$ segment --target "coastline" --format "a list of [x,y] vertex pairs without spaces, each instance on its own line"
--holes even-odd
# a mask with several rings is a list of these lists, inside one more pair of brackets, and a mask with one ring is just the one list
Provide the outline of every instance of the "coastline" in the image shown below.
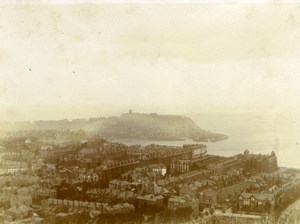
[[173,145],[175,146],[187,144],[199,144],[204,143],[202,144],[210,143],[214,143],[226,140],[230,138],[226,136],[226,138],[219,139],[212,141],[208,139],[198,140],[197,140],[190,138],[124,138],[108,139],[113,142],[118,142],[126,144],[135,144],[148,145],[152,144],[167,145]]

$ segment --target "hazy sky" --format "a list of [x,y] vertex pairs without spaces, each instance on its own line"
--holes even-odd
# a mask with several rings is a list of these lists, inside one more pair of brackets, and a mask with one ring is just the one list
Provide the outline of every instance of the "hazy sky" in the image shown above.
[[132,109],[141,112],[175,113],[184,114],[220,110],[295,111],[300,107],[300,5],[292,4],[147,4],[101,4],[51,5],[32,4],[28,5],[0,5],[0,120],[23,120],[72,118],[116,114]]

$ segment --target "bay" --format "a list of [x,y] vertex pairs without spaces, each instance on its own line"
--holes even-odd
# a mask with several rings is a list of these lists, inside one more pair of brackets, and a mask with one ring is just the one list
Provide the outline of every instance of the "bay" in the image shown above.
[[[278,165],[284,167],[300,168],[300,116],[296,113],[253,113],[249,112],[237,113],[222,113],[215,112],[213,113],[202,113],[190,115],[193,120],[197,124],[203,129],[226,134],[230,137],[226,140],[213,143],[209,142],[202,143],[208,145],[208,154],[227,156],[235,155],[241,153],[246,149],[255,154],[270,154],[273,150],[276,154],[278,159]],[[129,145],[134,144],[146,145],[151,144],[182,146],[184,144],[192,144],[199,143],[188,139],[177,141],[159,141],[132,139],[125,139],[119,141]]]

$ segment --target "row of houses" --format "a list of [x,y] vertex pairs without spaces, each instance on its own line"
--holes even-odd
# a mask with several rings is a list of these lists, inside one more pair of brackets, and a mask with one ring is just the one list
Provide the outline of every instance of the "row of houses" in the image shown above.
[[1,164],[1,168],[0,172],[3,174],[9,174],[25,172],[27,171],[29,167],[27,162],[23,161],[6,160],[2,160]]
[[131,204],[127,203],[121,203],[113,205],[110,205],[106,203],[94,202],[85,201],[69,200],[64,200],[58,199],[50,198],[42,201],[42,209],[44,210],[48,210],[52,208],[50,207],[56,206],[65,207],[70,211],[74,211],[85,210],[89,211],[96,210],[101,214],[124,214],[131,213],[135,211],[135,207]]

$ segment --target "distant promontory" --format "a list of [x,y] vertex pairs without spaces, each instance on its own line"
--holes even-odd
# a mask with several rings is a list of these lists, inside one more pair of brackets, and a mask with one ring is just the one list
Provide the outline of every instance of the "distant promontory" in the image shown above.
[[197,141],[211,141],[213,142],[226,139],[227,135],[215,133],[209,131],[203,130],[197,125],[193,121],[192,119],[184,116],[172,115],[159,115],[155,113],[147,114],[135,113],[129,112],[117,117],[113,117],[107,118],[96,123],[86,130],[89,135],[99,135],[107,138],[124,139],[138,139],[161,140],[179,140],[187,138]]
[[28,130],[26,131],[35,130],[83,130],[87,137],[100,137],[110,139],[136,139],[159,140],[181,140],[186,138],[201,142],[209,141],[214,142],[229,138],[226,135],[212,132],[201,129],[198,125],[194,123],[192,119],[188,117],[175,115],[159,115],[155,113],[148,114],[134,113],[130,111],[129,113],[125,113],[119,116],[115,116],[106,118],[102,117],[98,118],[83,119],[63,120],[25,122],[7,123],[0,123],[0,129],[6,129],[10,131],[17,130]]

